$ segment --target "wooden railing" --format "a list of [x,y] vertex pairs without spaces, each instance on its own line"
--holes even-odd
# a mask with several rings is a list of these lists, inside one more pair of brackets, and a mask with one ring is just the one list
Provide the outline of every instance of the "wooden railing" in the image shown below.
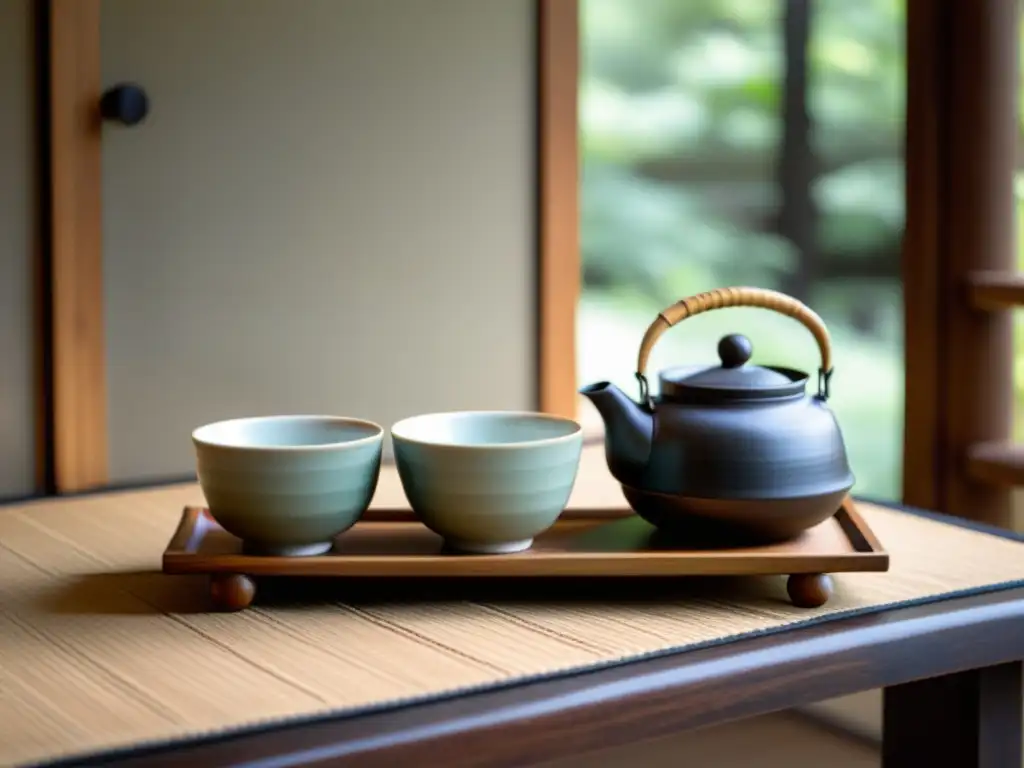
[[[967,474],[975,481],[1002,489],[1024,486],[1024,446],[1013,444],[1008,437],[1003,440],[977,442],[969,448],[967,458]],[[977,311],[991,313],[1006,313],[1016,308],[1024,309],[1024,275],[1018,272],[978,271],[968,275],[970,305]],[[1012,405],[1008,420],[1013,424]]]

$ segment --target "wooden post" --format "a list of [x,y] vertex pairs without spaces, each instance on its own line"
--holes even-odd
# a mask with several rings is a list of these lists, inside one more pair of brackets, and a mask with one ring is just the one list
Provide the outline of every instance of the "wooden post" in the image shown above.
[[101,486],[107,482],[107,403],[101,231],[101,119],[99,111],[100,87],[100,0],[49,1],[48,10],[49,36],[50,131],[49,140],[49,208],[51,260],[53,435],[54,480],[57,491],[76,491]]
[[539,211],[539,406],[542,411],[572,418],[576,415],[578,399],[576,391],[576,315],[580,289],[578,117],[579,55],[579,10],[577,0],[537,0],[538,45]]
[[904,245],[907,365],[904,502],[929,508],[998,525],[1010,525],[1011,489],[976,479],[968,473],[968,458],[977,445],[1010,440],[1012,425],[1012,328],[1009,310],[983,311],[971,302],[972,275],[981,271],[1013,271],[1016,252],[1013,182],[1018,126],[1018,4],[1001,0],[908,0],[907,225]]

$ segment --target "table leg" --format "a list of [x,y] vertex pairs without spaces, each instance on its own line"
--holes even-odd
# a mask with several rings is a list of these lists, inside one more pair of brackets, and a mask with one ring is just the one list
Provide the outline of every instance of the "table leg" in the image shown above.
[[919,765],[931,768],[1008,768],[1022,765],[1022,719],[1024,712],[1021,661],[913,682],[885,689],[883,725],[883,768],[901,768]]

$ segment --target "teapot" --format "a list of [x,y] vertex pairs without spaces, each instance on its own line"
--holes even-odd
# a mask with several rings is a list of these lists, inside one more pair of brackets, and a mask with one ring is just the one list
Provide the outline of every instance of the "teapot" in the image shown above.
[[[634,512],[662,531],[702,539],[768,543],[792,539],[835,514],[854,483],[840,428],[827,403],[832,372],[832,349],[828,330],[819,316],[800,301],[777,291],[748,287],[715,289],[682,300],[661,312],[643,335],[636,364],[641,401],[635,402],[611,382],[596,382],[580,390],[596,407],[605,423],[605,454],[608,466]],[[750,365],[753,348],[746,336],[729,334],[718,342],[719,364],[675,367],[659,372],[660,394],[652,397],[646,371],[649,356],[662,333],[687,318],[716,309],[740,306],[766,308],[797,319],[815,337],[821,357],[816,394],[806,395],[807,373],[786,367]]]

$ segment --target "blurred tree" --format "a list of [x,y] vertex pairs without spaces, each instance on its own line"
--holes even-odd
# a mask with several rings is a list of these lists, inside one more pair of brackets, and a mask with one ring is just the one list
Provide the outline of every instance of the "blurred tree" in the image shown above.
[[[754,2],[747,0],[583,0],[586,80],[582,85],[584,282],[588,289],[638,293],[662,303],[675,297],[673,274],[697,264],[724,278],[737,276],[789,290],[813,302],[811,291],[843,286],[849,279],[892,282],[900,275],[897,255],[902,224],[903,4],[900,0],[838,0]],[[881,332],[871,318],[884,313],[850,300],[844,319],[871,332]],[[807,26],[807,39],[793,41],[787,56],[784,32],[786,15]],[[782,99],[787,57],[797,68],[786,103]],[[814,125],[799,125],[803,111]],[[799,66],[806,52],[806,73]]]
[[778,224],[778,232],[791,243],[796,258],[794,266],[781,280],[783,291],[804,302],[812,301],[811,293],[818,273],[817,238],[818,213],[813,194],[813,187],[817,174],[815,154],[811,145],[811,118],[808,108],[808,55],[811,9],[810,0],[785,0],[784,27],[784,73],[781,116],[783,127],[782,146],[778,164],[778,174],[781,197]]

